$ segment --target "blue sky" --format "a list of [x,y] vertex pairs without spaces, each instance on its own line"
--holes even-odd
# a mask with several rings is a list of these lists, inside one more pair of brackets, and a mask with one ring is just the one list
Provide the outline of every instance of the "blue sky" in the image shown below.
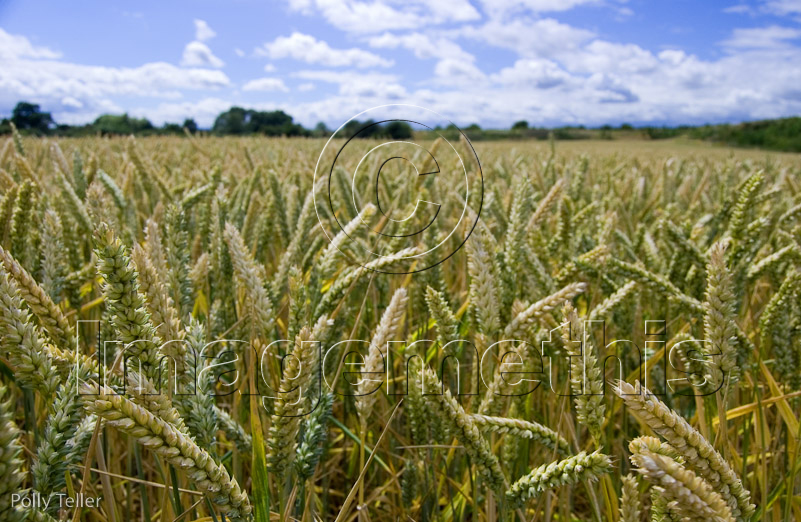
[[534,125],[630,123],[674,124],[748,120],[801,114],[801,0],[706,1],[582,0],[368,0],[208,1],[75,2],[0,0],[0,113],[7,114],[20,99],[42,104],[59,122],[84,123],[105,112],[126,112],[159,123],[193,117],[203,126],[210,126],[216,115],[232,105],[285,110],[306,126],[321,121],[335,127],[362,110],[386,103],[410,103],[427,107],[462,125],[475,122],[488,127],[502,127],[524,118]]

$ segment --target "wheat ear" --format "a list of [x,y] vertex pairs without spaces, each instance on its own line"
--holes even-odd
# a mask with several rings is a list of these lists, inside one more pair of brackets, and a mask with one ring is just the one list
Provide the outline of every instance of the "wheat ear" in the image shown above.
[[103,387],[98,398],[90,397],[95,391],[87,385],[82,391],[87,395],[86,404],[88,410],[106,420],[106,425],[124,432],[177,468],[184,470],[188,476],[202,492],[206,493],[231,521],[246,521],[252,510],[246,493],[242,492],[236,481],[230,477],[224,467],[216,463],[209,454],[178,429],[125,397],[116,394],[108,387]]
[[646,450],[631,455],[631,461],[645,478],[664,489],[668,496],[677,501],[680,509],[696,519],[712,520],[716,522],[733,522],[734,518],[729,507],[719,494],[704,480],[672,459]]
[[720,366],[725,376],[729,376],[729,383],[733,385],[739,380],[739,371],[736,365],[736,350],[732,340],[735,334],[735,328],[733,283],[725,259],[726,244],[720,242],[713,245],[709,252],[709,262],[707,268],[707,284],[704,323],[705,337],[721,355]]
[[25,477],[22,471],[22,460],[20,456],[22,449],[19,439],[19,431],[14,421],[14,414],[13,401],[8,395],[8,389],[0,383],[0,519],[10,522],[23,522],[26,518],[26,514],[18,507],[12,507],[12,494],[18,494]]
[[257,331],[257,336],[268,336],[272,329],[274,322],[271,303],[268,292],[264,285],[266,278],[263,267],[254,260],[237,229],[232,224],[227,223],[224,230],[224,236],[232,259],[237,286],[246,297],[246,304],[248,311],[252,315]]
[[57,390],[60,380],[58,373],[30,316],[25,309],[19,294],[17,285],[1,265],[0,267],[0,337],[3,349],[10,352],[10,359],[15,368],[16,377],[21,384],[31,386],[37,389],[47,397],[53,397]]
[[308,385],[316,368],[316,356],[317,348],[312,340],[312,331],[304,326],[296,337],[292,357],[288,358],[279,385],[280,398],[275,401],[275,409],[269,431],[267,460],[269,469],[283,479],[289,465],[294,457],[301,417],[308,402]]
[[152,379],[157,374],[159,365],[159,349],[161,342],[146,310],[143,297],[139,292],[138,275],[133,266],[127,250],[120,240],[106,225],[102,224],[93,235],[98,270],[104,277],[104,291],[111,322],[119,335],[119,339],[124,345],[139,348],[137,355],[141,361],[147,365],[146,375]]
[[527,421],[515,418],[490,416],[479,414],[472,414],[471,418],[483,431],[510,435],[533,440],[563,455],[569,455],[571,451],[569,443],[563,437],[553,430],[533,421]]
[[546,490],[564,485],[576,483],[585,480],[595,480],[602,474],[609,473],[612,469],[611,459],[607,456],[597,451],[590,454],[583,452],[571,457],[540,466],[513,484],[506,494],[506,498],[512,506],[521,506],[528,500],[537,496]]
[[686,465],[707,481],[718,492],[728,504],[736,520],[749,520],[755,509],[750,500],[750,493],[744,488],[740,479],[725,460],[700,433],[690,426],[686,420],[666,406],[636,381],[634,386],[620,380],[614,388],[616,393],[626,404],[631,412],[663,438],[685,459]]
[[[388,344],[399,332],[401,324],[408,302],[408,295],[405,288],[399,288],[394,294],[381,319],[368,348],[369,352],[365,362],[365,373],[373,376],[382,371],[386,374],[387,362],[387,352]],[[365,427],[377,398],[378,389],[375,383],[375,379],[362,378],[357,387],[356,408],[363,428]]]
[[[564,315],[569,322],[569,328],[562,330],[566,348],[571,357],[571,385],[573,392],[576,396],[574,400],[578,421],[587,426],[592,437],[597,445],[601,440],[601,428],[603,423],[605,411],[602,369],[598,366],[598,362],[592,345],[585,336],[584,328],[574,308],[569,302],[564,305]],[[571,337],[580,336],[579,341],[573,341]]]
[[5,270],[14,281],[22,298],[37,318],[53,342],[61,347],[73,346],[75,342],[73,329],[59,308],[53,301],[47,293],[35,280],[27,270],[21,266],[8,251],[0,247],[0,261]]
[[451,432],[464,446],[473,463],[477,466],[479,473],[491,489],[498,491],[504,485],[504,477],[497,458],[493,453],[489,444],[481,435],[478,425],[451,394],[449,390],[444,389],[442,382],[430,368],[421,365],[422,388],[425,398],[439,416],[446,419]]
[[526,329],[537,320],[546,317],[550,311],[554,310],[558,306],[584,292],[587,287],[586,283],[580,282],[568,284],[558,291],[536,302],[517,315],[506,327],[504,331],[504,336],[509,339],[526,335]]

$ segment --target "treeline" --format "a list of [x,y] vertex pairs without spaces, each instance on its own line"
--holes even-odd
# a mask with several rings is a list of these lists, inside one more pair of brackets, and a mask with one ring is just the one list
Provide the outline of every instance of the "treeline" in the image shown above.
[[[559,140],[605,139],[667,139],[681,137],[710,141],[737,147],[755,147],[781,151],[801,152],[801,117],[786,118],[733,124],[667,127],[647,126],[635,127],[626,123],[613,127],[609,125],[593,128],[582,126],[567,126],[552,128],[530,126],[526,120],[515,122],[509,129],[483,129],[476,123],[460,129],[455,126],[437,127],[432,131],[414,131],[408,123],[401,121],[381,122],[350,120],[339,133],[342,137],[408,139],[415,135],[422,139],[442,135],[449,140],[458,140],[461,131],[474,141],[495,140],[544,140],[552,138]],[[85,125],[57,124],[49,112],[44,112],[39,105],[20,101],[13,110],[11,117],[0,121],[0,134],[10,134],[12,122],[23,134],[67,136],[116,135],[177,135],[200,132],[221,136],[241,136],[252,135],[328,138],[332,132],[322,121],[310,130],[295,122],[291,116],[280,110],[264,111],[234,107],[218,115],[210,129],[201,130],[193,119],[186,119],[182,124],[172,123],[156,126],[146,119],[122,115],[105,114]]]
[[[0,134],[10,134],[12,122],[22,134],[45,136],[50,135],[72,137],[100,135],[177,135],[201,131],[194,119],[186,119],[182,124],[166,123],[161,126],[155,126],[147,118],[137,118],[124,114],[120,115],[106,114],[100,116],[92,122],[84,125],[57,124],[49,112],[43,111],[39,105],[27,102],[19,102],[12,111],[11,117],[0,121]],[[293,117],[280,110],[272,111],[262,111],[233,107],[217,116],[211,129],[202,131],[215,135],[224,136],[230,135],[237,136],[251,135],[305,137],[328,137],[332,132],[321,122],[310,130],[293,121]],[[352,120],[343,128],[343,135],[347,137],[407,139],[412,137],[412,128],[408,123],[397,121],[376,124],[371,120],[363,122]]]
[[724,124],[720,125],[707,125],[690,129],[688,135],[692,138],[724,143],[732,146],[762,148],[780,151],[801,152],[801,117],[786,118],[749,122],[733,125]]

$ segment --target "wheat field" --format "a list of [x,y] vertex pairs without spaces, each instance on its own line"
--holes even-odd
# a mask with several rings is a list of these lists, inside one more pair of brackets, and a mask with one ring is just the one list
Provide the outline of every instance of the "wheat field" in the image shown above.
[[[383,241],[377,260],[363,254],[374,238],[359,231],[358,223],[380,221],[374,205],[337,196],[343,215],[334,215],[315,199],[312,177],[322,140],[197,137],[42,139],[13,136],[0,144],[0,337],[0,520],[166,521],[277,520],[317,521],[710,520],[801,520],[799,437],[801,433],[801,157],[669,142],[475,143],[484,178],[483,199],[458,200],[459,187],[435,176],[421,181],[394,171],[382,178],[381,197],[407,213],[418,197],[443,201],[444,219],[434,236],[456,250],[450,260],[420,273],[387,274],[405,254],[427,246],[411,236]],[[479,218],[463,249],[445,236],[460,202]],[[319,223],[345,222],[348,234],[327,238]]]

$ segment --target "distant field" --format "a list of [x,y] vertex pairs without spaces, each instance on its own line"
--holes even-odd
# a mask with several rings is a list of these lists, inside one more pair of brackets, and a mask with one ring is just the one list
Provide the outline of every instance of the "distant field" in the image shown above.
[[[105,521],[246,520],[255,511],[257,520],[481,520],[801,520],[798,473],[801,402],[801,155],[726,148],[688,140],[475,142],[485,185],[478,191],[476,166],[465,143],[429,143],[441,173],[416,179],[402,162],[389,165],[379,179],[348,176],[375,142],[357,141],[329,180],[312,187],[312,176],[325,140],[203,137],[34,139],[16,137],[0,144],[0,398],[0,517]],[[99,502],[79,508],[38,505],[16,512],[10,494],[28,489],[43,495],[81,492]],[[415,274],[429,260],[418,253],[439,248],[454,254],[444,262]],[[105,384],[126,393],[96,396],[99,367],[109,371]],[[441,205],[431,225],[424,211],[413,213],[420,199]],[[408,149],[418,168],[431,172],[433,163],[418,149]],[[377,171],[383,156],[366,159],[368,173]],[[460,246],[480,208],[473,234]]]

